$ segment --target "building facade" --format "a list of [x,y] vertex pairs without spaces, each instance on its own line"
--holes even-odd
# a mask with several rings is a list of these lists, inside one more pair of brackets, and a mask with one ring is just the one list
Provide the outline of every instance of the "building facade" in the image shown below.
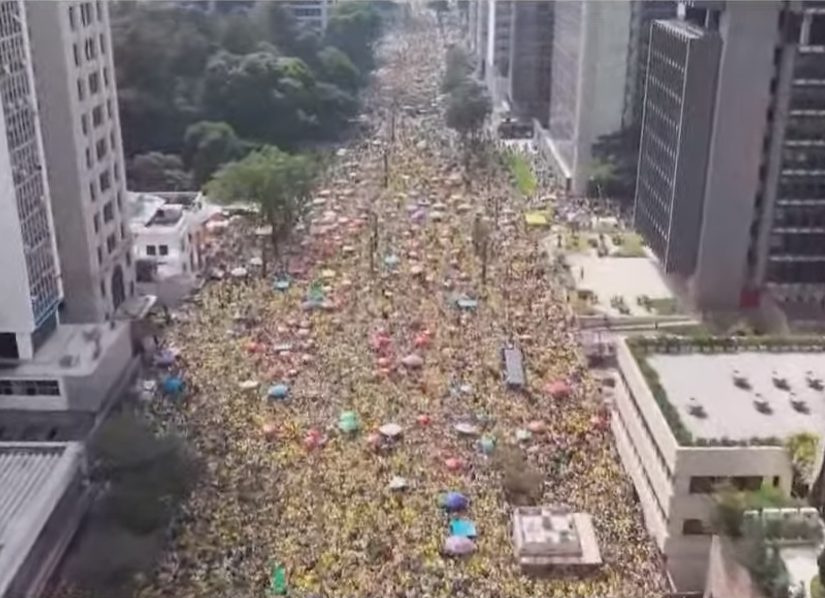
[[621,339],[617,344],[616,351],[620,375],[615,388],[611,425],[620,457],[624,466],[634,483],[647,527],[662,552],[667,558],[667,567],[678,591],[702,591],[709,561],[715,503],[711,495],[721,482],[727,481],[742,489],[758,489],[767,482],[789,494],[793,475],[791,463],[787,450],[781,446],[684,446],[678,442],[672,430],[626,342]]
[[514,114],[518,118],[526,120],[536,119],[544,128],[548,125],[550,102],[552,67],[553,27],[554,2],[538,0],[521,0],[513,3],[513,13],[511,21],[510,62],[509,71],[510,85],[509,94]]
[[[647,70],[647,101],[644,107],[634,217],[634,226],[644,237],[666,272],[694,270],[701,228],[704,191],[704,175],[708,166],[707,150],[711,132],[721,40],[716,32],[708,31],[687,22],[675,20],[654,22],[652,29]],[[682,126],[687,119],[693,124],[689,127]]]
[[626,78],[623,115],[623,126],[627,128],[640,126],[642,119],[650,40],[652,25],[655,20],[667,20],[677,17],[678,2],[674,0],[632,0],[631,5],[631,10]]
[[330,10],[334,0],[306,0],[292,1],[286,0],[283,3],[298,24],[314,31],[321,32],[325,30],[329,19]]
[[[820,318],[825,307],[825,203],[825,151],[820,147],[825,121],[825,6],[812,2],[775,2],[693,2],[684,17],[705,30],[717,32],[723,42],[718,60],[714,108],[706,166],[696,154],[679,154],[675,168],[697,173],[703,184],[702,223],[697,232],[692,221],[674,218],[669,235],[680,234],[692,238],[696,255],[673,271],[687,282],[695,304],[705,310],[729,310],[756,305],[765,291],[791,312],[794,307],[809,308]],[[704,125],[705,116],[689,113],[677,129],[678,134]],[[652,247],[659,241],[649,231],[641,230]],[[670,157],[652,160],[656,167],[667,167]]]
[[101,321],[111,318],[123,302],[135,292],[130,236],[125,215],[125,174],[107,2],[82,2],[34,2],[26,4],[32,39],[32,51],[40,109],[44,130],[44,145],[50,185],[56,190],[52,199],[58,250],[64,275],[65,304],[61,319],[69,324]]
[[1,124],[4,134],[0,139],[0,184],[5,200],[0,203],[0,238],[3,244],[3,292],[0,304],[0,359],[30,359],[57,323],[57,310],[62,297],[61,279],[55,244],[54,225],[50,208],[50,190],[46,175],[31,53],[26,11],[22,1],[0,1],[0,58],[4,74],[0,81]]
[[584,194],[591,175],[592,146],[600,136],[621,130],[627,67],[627,51],[630,33],[631,2],[624,0],[593,0],[586,2],[575,0],[556,0],[554,12],[551,95],[547,147],[543,147],[569,192],[578,195]]

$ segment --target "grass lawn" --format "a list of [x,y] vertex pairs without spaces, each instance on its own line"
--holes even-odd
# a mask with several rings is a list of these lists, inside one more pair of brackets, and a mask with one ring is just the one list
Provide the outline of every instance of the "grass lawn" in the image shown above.
[[537,182],[529,162],[525,157],[513,153],[506,157],[509,170],[515,181],[516,187],[520,193],[527,197],[531,197],[535,195],[538,187]]
[[659,315],[675,315],[679,313],[678,305],[675,299],[671,298],[662,298],[658,299],[650,299],[650,307]]
[[617,237],[621,239],[617,253],[615,255],[618,257],[643,257],[646,255],[644,249],[643,242],[640,236],[635,233],[618,233]]

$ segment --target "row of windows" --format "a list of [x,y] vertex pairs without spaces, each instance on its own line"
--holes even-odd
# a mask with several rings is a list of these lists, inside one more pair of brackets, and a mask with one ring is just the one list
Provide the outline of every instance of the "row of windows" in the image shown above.
[[154,256],[158,255],[163,256],[167,256],[169,253],[169,249],[168,245],[162,244],[157,246],[153,245],[146,245],[146,252],[148,256]]
[[4,380],[0,379],[0,395],[11,396],[61,396],[59,384],[56,380]]
[[[729,484],[736,489],[742,491],[757,491],[761,489],[763,485],[763,478],[760,476],[741,476],[725,477],[703,476],[692,476],[689,482],[689,494],[708,494],[716,492],[721,486]],[[779,481],[779,477],[774,478],[774,485],[778,487]]]
[[639,469],[642,473],[647,486],[648,491],[653,498],[660,516],[664,522],[668,522],[668,516],[656,493],[640,455],[620,410],[616,410],[616,414],[624,430],[625,436],[636,460]]
[[82,27],[86,27],[92,24],[96,21],[103,22],[102,7],[101,0],[97,0],[94,4],[91,2],[84,2],[77,6],[68,6],[68,18],[71,30],[76,31],[78,27],[78,19]]
[[17,2],[7,2],[0,3],[0,37],[8,37],[18,35],[22,32],[21,19],[19,9],[21,3]]
[[[118,246],[118,241],[124,241],[127,237],[127,232],[123,223],[121,223],[116,230],[107,236],[106,241],[106,256],[110,255],[115,252]],[[104,250],[102,246],[98,245],[96,252],[97,252],[98,263],[102,266],[104,262]],[[127,259],[132,259],[127,256]]]
[[107,89],[111,86],[111,79],[108,67],[103,67],[102,71],[95,70],[88,75],[88,78],[80,77],[76,80],[78,100],[82,102],[86,99],[88,84],[88,93],[91,97],[97,94],[101,91],[101,71],[102,73],[103,86]]

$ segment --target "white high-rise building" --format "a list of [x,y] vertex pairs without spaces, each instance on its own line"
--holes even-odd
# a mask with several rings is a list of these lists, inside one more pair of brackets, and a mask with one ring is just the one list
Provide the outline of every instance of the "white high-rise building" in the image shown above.
[[44,168],[43,147],[38,113],[27,23],[23,1],[0,1],[0,128],[3,133],[0,137],[0,234],[2,285],[0,296],[0,359],[30,359],[57,323],[57,311],[62,295],[59,266],[55,248],[54,229],[49,203],[49,186]]
[[592,146],[601,136],[618,131],[622,125],[623,102],[627,72],[628,45],[630,40],[631,4],[628,0],[557,0],[555,4],[549,132],[550,157],[557,171],[569,190],[576,195],[584,194],[591,176]]
[[97,1],[61,1],[25,2],[31,40],[31,47],[49,182],[52,189],[52,203],[65,298],[61,321],[69,323],[92,323],[112,318],[120,305],[135,292],[135,276],[131,253],[131,239],[126,211],[126,186],[109,18],[108,2]]

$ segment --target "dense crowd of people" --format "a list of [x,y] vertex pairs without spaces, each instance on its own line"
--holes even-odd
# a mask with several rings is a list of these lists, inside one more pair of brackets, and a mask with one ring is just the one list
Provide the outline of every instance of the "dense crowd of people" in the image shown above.
[[[370,110],[376,125],[374,133],[346,151],[317,195],[302,241],[287,257],[291,278],[263,276],[243,261],[250,274],[207,284],[191,311],[170,328],[163,342],[176,351],[190,396],[153,406],[156,417],[174,420],[208,462],[206,478],[185,507],[177,535],[154,576],[141,589],[140,596],[219,597],[262,596],[270,589],[296,596],[505,596],[658,596],[667,590],[661,559],[648,536],[610,436],[607,413],[570,329],[568,308],[550,290],[540,246],[541,233],[524,226],[524,203],[501,172],[487,190],[463,180],[458,152],[445,129],[437,98],[444,43],[433,22],[385,39]],[[512,508],[521,501],[563,505],[593,514],[604,566],[584,578],[535,579],[523,574],[512,552],[510,522]],[[444,554],[450,521],[439,502],[444,492],[462,493],[477,534],[470,555],[455,559]],[[524,354],[526,392],[508,391],[502,380],[502,347],[517,344]],[[492,243],[484,286],[478,228],[485,229]],[[503,202],[491,217],[492,197]]]

